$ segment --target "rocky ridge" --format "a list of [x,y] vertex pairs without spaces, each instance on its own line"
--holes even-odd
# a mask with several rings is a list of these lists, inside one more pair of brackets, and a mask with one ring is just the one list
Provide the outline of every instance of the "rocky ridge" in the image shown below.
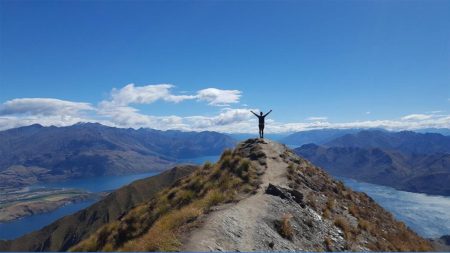
[[138,206],[116,221],[104,226],[89,238],[70,249],[74,251],[102,251],[113,250],[136,251],[279,251],[289,250],[306,251],[429,251],[433,248],[428,241],[420,237],[363,193],[354,192],[319,168],[299,157],[283,145],[268,140],[250,139],[241,143],[232,151],[226,151],[215,165],[206,164],[160,193],[151,201],[144,205]]

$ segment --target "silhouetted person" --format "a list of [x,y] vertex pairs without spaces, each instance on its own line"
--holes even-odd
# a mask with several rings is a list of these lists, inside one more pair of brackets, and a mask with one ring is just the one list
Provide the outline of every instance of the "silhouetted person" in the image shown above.
[[260,138],[264,138],[264,132],[265,118],[268,114],[272,112],[272,110],[269,111],[269,112],[264,115],[263,116],[263,112],[260,112],[260,115],[256,114],[255,112],[251,111],[257,118],[258,116],[259,122],[259,134]]

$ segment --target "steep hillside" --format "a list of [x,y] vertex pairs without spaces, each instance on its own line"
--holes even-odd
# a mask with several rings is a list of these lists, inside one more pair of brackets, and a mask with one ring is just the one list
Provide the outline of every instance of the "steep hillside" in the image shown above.
[[115,191],[102,200],[91,206],[72,215],[64,217],[45,227],[40,230],[30,233],[14,240],[6,241],[0,241],[0,251],[65,251],[78,242],[85,239],[103,225],[118,219],[135,206],[143,202],[147,202],[160,190],[172,184],[180,178],[189,174],[197,168],[194,166],[179,166],[172,169],[152,177],[136,181]]
[[121,217],[103,226],[87,238],[70,249],[74,251],[179,251],[255,251],[268,250],[341,251],[346,250],[403,251],[432,250],[430,244],[395,219],[369,197],[362,193],[354,192],[329,176],[325,172],[298,156],[281,144],[266,140],[251,139],[241,143],[232,151],[226,151],[216,164],[206,164],[170,187],[156,194],[152,200],[137,206]]
[[371,148],[378,148],[386,150],[394,150],[406,153],[424,154],[443,153],[450,153],[450,137],[435,133],[418,133],[410,131],[395,132],[391,132],[376,130],[366,130],[353,134],[348,134],[325,143],[324,146],[331,147],[348,147]]
[[444,154],[439,153],[435,154],[413,154],[396,151],[377,148],[343,147],[326,147],[309,144],[293,150],[298,154],[304,157],[319,166],[325,169],[333,175],[347,177],[367,182],[390,186],[397,189],[415,192],[450,196],[450,157],[450,153]]
[[0,132],[0,187],[25,185],[41,181],[47,181],[71,178],[110,175],[117,175],[142,172],[164,170],[173,165],[177,159],[220,154],[227,147],[234,146],[234,141],[226,135],[213,132],[196,132],[162,131],[147,129],[124,129],[109,127],[98,124],[86,123],[65,127],[46,127],[35,125],[8,130]]

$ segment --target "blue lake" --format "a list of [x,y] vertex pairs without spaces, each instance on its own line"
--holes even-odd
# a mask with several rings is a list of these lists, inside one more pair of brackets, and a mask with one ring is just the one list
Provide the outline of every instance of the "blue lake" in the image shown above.
[[129,175],[117,176],[109,176],[97,177],[82,179],[76,179],[65,181],[47,183],[43,184],[38,184],[31,187],[35,188],[45,187],[50,188],[69,188],[82,189],[91,192],[97,192],[110,191],[118,188],[139,179],[154,176],[160,172],[151,172],[149,173],[133,174]]
[[79,210],[83,209],[96,202],[94,200],[77,203],[75,203],[64,206],[54,211],[46,213],[25,217],[24,218],[4,223],[0,223],[0,239],[13,239],[20,236],[25,234],[39,229],[47,225],[60,218],[70,214],[74,213]]
[[[375,200],[379,204],[394,214],[396,218],[403,221],[411,228],[421,235],[427,237],[438,237],[445,234],[450,234],[450,197],[437,196],[399,191],[389,187],[360,182],[350,179],[340,178],[346,185],[357,191],[365,192]],[[0,223],[0,239],[12,239],[41,228],[66,215],[71,214],[94,203],[94,201],[87,201],[79,203],[70,204],[51,212],[27,217],[7,223]],[[35,187],[75,188],[82,189],[93,192],[97,192],[113,190],[139,179],[155,175],[157,173],[144,173],[140,174],[121,176],[114,176],[86,179],[81,179],[37,185]],[[219,156],[208,156],[191,159],[183,159],[178,162],[187,163],[202,164],[207,161],[214,162],[218,160]]]

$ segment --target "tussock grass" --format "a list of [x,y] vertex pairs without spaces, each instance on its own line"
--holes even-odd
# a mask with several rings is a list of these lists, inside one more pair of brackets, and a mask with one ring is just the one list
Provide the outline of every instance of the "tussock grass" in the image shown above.
[[182,225],[193,221],[202,214],[203,210],[195,204],[191,204],[180,209],[174,210],[158,219],[148,231],[142,236],[125,244],[121,249],[125,251],[177,251],[179,246],[181,245],[176,235],[176,230]]
[[359,215],[357,207],[353,204],[351,204],[349,208],[349,213],[355,217],[359,217]]
[[287,171],[289,175],[293,175],[295,172],[294,165],[291,163],[290,163],[287,168]]
[[331,217],[331,213],[329,209],[324,209],[322,216],[326,219],[330,219]]
[[327,200],[326,207],[328,210],[332,211],[335,207],[335,202],[336,202],[335,198],[334,198],[330,196],[329,196]]
[[328,237],[327,236],[324,240],[324,242],[326,250],[327,251],[331,252],[333,248],[333,244],[331,239]]
[[287,239],[291,240],[293,239],[294,231],[291,225],[290,220],[292,217],[292,215],[290,214],[284,214],[280,221],[275,225],[278,227],[278,231],[281,236]]
[[372,229],[372,227],[371,223],[364,219],[360,219],[358,222],[358,227],[361,229],[366,231],[370,233]]
[[351,228],[347,220],[343,217],[338,217],[334,220],[334,224],[342,230],[346,239],[349,239],[351,235]]

